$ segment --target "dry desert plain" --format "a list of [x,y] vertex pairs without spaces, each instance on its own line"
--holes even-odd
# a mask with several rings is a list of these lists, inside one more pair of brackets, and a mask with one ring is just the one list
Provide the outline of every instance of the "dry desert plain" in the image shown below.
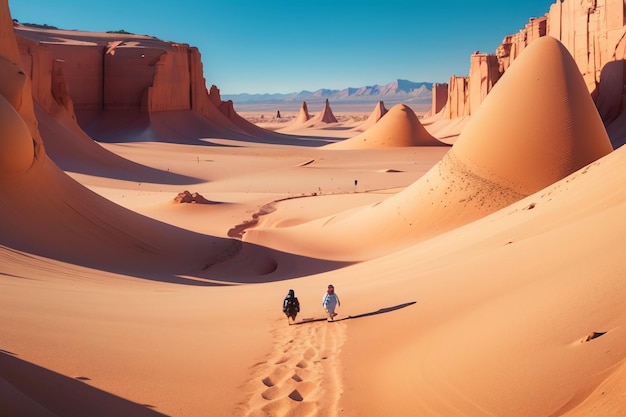
[[[512,65],[471,119],[451,122],[434,117],[421,119],[407,106],[395,105],[382,116],[379,105],[369,114],[340,115],[331,123],[332,108],[312,109],[307,121],[287,114],[288,121],[259,121],[253,139],[211,136],[182,141],[174,133],[193,124],[188,113],[168,113],[152,119],[151,133],[168,140],[152,141],[107,130],[108,142],[84,142],[83,149],[63,139],[70,134],[88,139],[64,113],[49,114],[33,103],[13,49],[3,48],[0,84],[0,412],[1,416],[354,416],[617,416],[626,413],[625,245],[626,155],[623,149],[614,150],[574,61],[560,42],[547,36],[533,42]],[[320,301],[330,282],[342,300],[335,322],[327,322]],[[280,308],[288,289],[294,289],[302,306],[295,323],[289,325]]]

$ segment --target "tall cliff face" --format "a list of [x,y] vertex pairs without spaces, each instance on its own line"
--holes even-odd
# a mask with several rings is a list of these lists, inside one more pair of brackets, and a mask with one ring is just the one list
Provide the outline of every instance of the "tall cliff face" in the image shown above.
[[235,112],[232,102],[223,102],[216,86],[208,92],[200,53],[197,48],[141,35],[44,29],[28,27],[15,23],[13,29],[17,43],[17,60],[21,61],[28,79],[32,81],[34,101],[47,113],[61,119],[63,125],[86,137],[85,131],[98,141],[118,140],[130,137],[139,137],[143,140],[194,140],[194,138],[216,136],[235,139],[251,139],[260,138],[282,140],[282,135],[261,129],[242,118]]
[[434,83],[432,87],[432,105],[430,113],[433,115],[439,113],[443,109],[447,102],[448,98],[448,83]]
[[[192,109],[191,96],[192,91],[190,87],[192,78],[197,80],[197,77],[192,77],[192,71],[199,69],[190,65],[189,55],[191,52],[189,46],[177,44],[171,44],[172,49],[166,53],[162,54],[157,62],[152,85],[148,87],[148,108],[150,111],[171,110],[188,110]],[[190,86],[187,88],[181,88],[181,86]],[[204,92],[200,91],[196,92],[201,94]],[[204,93],[206,95],[206,87]]]
[[446,118],[454,118],[469,115],[475,112],[498,79],[529,44],[540,37],[551,36],[561,41],[572,55],[579,69],[606,125],[616,119],[623,110],[624,93],[626,85],[624,78],[624,59],[626,55],[626,42],[624,34],[624,25],[626,21],[626,7],[623,0],[556,0],[544,16],[530,19],[526,26],[517,33],[506,36],[493,55],[475,54],[470,57],[470,76],[465,78],[467,85],[462,87],[459,76],[452,76],[449,83],[447,104],[442,114]]
[[599,81],[601,70],[607,63],[624,58],[623,53],[616,55],[616,50],[622,41],[625,17],[623,0],[583,0],[575,1],[569,0],[564,2],[558,1],[551,5],[548,15],[548,35],[559,39],[567,48],[573,56],[587,84],[589,90],[593,91]]
[[[95,37],[86,32],[33,29],[17,26],[15,30],[22,60],[32,78],[35,91],[49,92],[51,87],[50,73],[53,63],[62,68],[64,79],[76,110],[93,110],[118,109],[142,107],[146,110],[189,109],[189,89],[171,87],[179,81],[189,85],[189,72],[187,56],[183,46],[173,45],[147,37],[128,35],[121,35],[106,37]],[[43,97],[43,93],[34,97],[39,102]],[[45,103],[40,103],[46,108]]]
[[188,45],[162,41],[148,36],[37,29],[16,25],[15,30],[21,60],[33,82],[34,98],[46,111],[52,113],[55,107],[60,106],[72,115],[76,113],[131,109],[148,114],[165,111],[191,110],[209,118],[222,116],[219,109],[209,98],[205,82],[200,54],[197,48]]
[[497,48],[495,54],[499,64],[499,72],[503,73],[510,65],[531,42],[541,37],[546,36],[547,30],[548,18],[544,15],[543,17],[531,18],[522,30],[514,34],[505,36],[502,42]]

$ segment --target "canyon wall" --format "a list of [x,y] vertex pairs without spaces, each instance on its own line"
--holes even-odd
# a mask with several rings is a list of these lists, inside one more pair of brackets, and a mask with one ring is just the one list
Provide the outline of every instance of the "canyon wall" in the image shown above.
[[560,40],[567,48],[574,58],[598,107],[603,120],[607,123],[616,118],[623,110],[624,92],[624,59],[626,50],[625,31],[625,0],[556,0],[544,16],[533,18],[517,33],[506,36],[493,54],[474,53],[470,58],[470,73],[468,77],[452,76],[449,81],[447,104],[442,110],[442,116],[449,119],[470,115],[476,110],[500,77],[525,48],[535,39],[548,35]]
[[447,102],[442,111],[443,116],[446,118],[451,119],[470,115],[469,104],[470,103],[469,96],[469,77],[451,75],[448,85],[448,97]]
[[432,88],[432,105],[430,113],[432,115],[439,113],[443,109],[447,102],[448,98],[448,83],[433,83]]
[[[162,54],[157,62],[152,85],[147,87],[148,95],[148,107],[150,111],[171,110],[188,110],[192,109],[191,96],[191,79],[200,80],[197,76],[192,77],[192,71],[202,70],[202,67],[191,67],[189,57],[190,49],[188,45],[172,44],[172,49],[166,53]],[[197,91],[201,94],[206,94],[206,88],[203,83],[204,91]]]
[[126,34],[109,34],[43,29],[34,29],[15,24],[14,28],[22,64],[33,83],[34,100],[51,114],[58,105],[73,115],[79,111],[99,112],[109,110],[135,109],[147,113],[182,110],[193,110],[206,117],[220,117],[218,108],[209,98],[205,82],[200,54],[197,48],[188,45],[162,41],[152,37]]

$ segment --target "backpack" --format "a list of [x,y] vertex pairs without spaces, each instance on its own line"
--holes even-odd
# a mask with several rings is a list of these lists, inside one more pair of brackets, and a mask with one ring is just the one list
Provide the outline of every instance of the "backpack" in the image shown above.
[[287,297],[284,302],[284,311],[290,311],[297,310],[299,306],[299,305],[298,301],[296,297]]

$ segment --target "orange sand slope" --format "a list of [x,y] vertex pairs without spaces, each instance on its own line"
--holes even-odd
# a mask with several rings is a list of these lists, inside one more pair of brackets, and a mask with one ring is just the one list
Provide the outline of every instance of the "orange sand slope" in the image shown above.
[[[158,124],[161,143],[134,138],[133,120],[105,132],[119,143],[93,144],[67,111],[48,112],[42,102],[52,94],[39,92],[34,104],[30,81],[22,69],[6,0],[0,0],[0,123],[0,358],[0,416],[295,416],[552,416],[623,415],[626,411],[626,359],[623,263],[626,150],[612,151],[605,131],[570,55],[556,39],[535,40],[510,67],[451,147],[427,146],[335,149],[308,145],[297,136],[266,134],[242,123],[227,102],[206,127],[208,134],[193,138],[191,130],[203,131],[201,113],[192,113],[196,123],[182,136],[181,114],[151,112]],[[331,281],[342,301],[334,324],[326,322],[320,299]],[[394,116],[392,110],[371,128],[407,137],[406,113]],[[289,326],[279,306],[291,287],[302,304],[295,325]],[[200,192],[206,204],[176,204],[172,199],[181,191]],[[243,136],[210,137],[223,129],[232,132],[235,125]]]
[[[289,228],[265,226],[264,219],[247,237],[247,241],[268,244],[274,247],[336,260],[361,260],[379,256],[426,239],[487,215],[547,186],[612,151],[608,137],[574,62],[565,48],[555,39],[547,37],[534,42],[507,72],[444,158],[420,179],[398,194],[365,207],[336,214],[316,217]],[[362,135],[393,120],[392,110],[380,122]],[[359,136],[326,147],[338,146],[356,140]],[[547,109],[537,110],[537,101],[545,102]],[[549,67],[539,69],[539,62],[550,62]],[[330,242],[323,237],[329,235],[335,236]],[[563,104],[562,97],[569,97]],[[546,96],[547,89],[553,93]],[[267,223],[272,222],[270,214]]]

